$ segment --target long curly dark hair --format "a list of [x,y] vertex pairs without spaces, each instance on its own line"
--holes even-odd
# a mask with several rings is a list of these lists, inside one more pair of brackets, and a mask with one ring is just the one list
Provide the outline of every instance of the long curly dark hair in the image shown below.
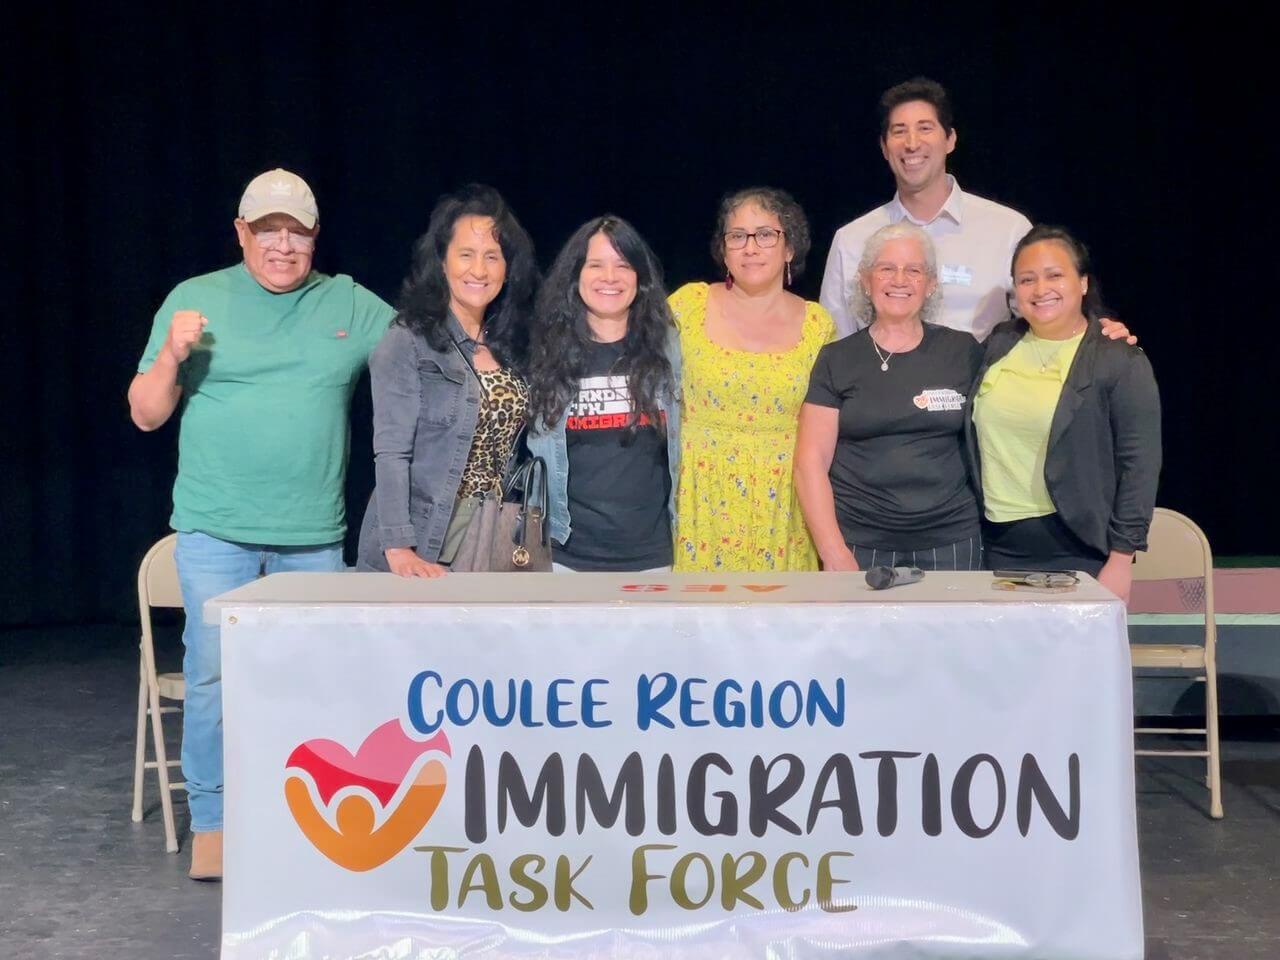
[[611,214],[590,220],[575,231],[557,256],[540,291],[534,314],[529,372],[533,420],[549,427],[559,422],[579,388],[579,380],[586,372],[588,346],[593,342],[586,308],[578,289],[590,239],[601,232],[617,252],[636,272],[637,292],[629,312],[623,355],[615,372],[629,378],[632,412],[627,441],[633,440],[643,414],[659,430],[664,429],[656,401],[662,391],[672,389],[677,375],[666,356],[666,345],[673,326],[660,264],[648,245],[629,222]]
[[426,233],[415,243],[411,271],[403,285],[394,322],[422,335],[435,350],[447,350],[452,339],[447,323],[450,306],[450,290],[443,266],[456,223],[465,216],[491,217],[506,264],[506,275],[502,290],[486,310],[482,326],[484,342],[502,366],[524,369],[528,351],[528,325],[539,277],[532,241],[500,194],[491,187],[473,184],[440,198],[432,212]]

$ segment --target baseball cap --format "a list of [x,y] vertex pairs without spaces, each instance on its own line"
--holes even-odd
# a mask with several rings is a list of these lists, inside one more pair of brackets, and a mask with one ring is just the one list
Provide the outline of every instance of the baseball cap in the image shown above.
[[294,218],[308,230],[314,227],[318,220],[318,209],[314,195],[305,181],[297,175],[280,167],[256,176],[248,185],[240,201],[238,213],[239,217],[247,221],[253,221],[272,213],[282,213]]

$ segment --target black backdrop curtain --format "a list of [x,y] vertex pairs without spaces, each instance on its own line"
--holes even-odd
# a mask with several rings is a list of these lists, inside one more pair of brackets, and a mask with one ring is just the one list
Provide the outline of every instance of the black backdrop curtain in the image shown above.
[[[176,453],[176,422],[149,436],[130,425],[124,396],[158,304],[177,281],[238,260],[231,220],[244,181],[278,164],[303,173],[318,194],[324,226],[316,266],[349,274],[392,299],[436,195],[473,179],[502,189],[538,243],[543,265],[580,221],[608,210],[632,219],[662,256],[671,285],[711,274],[706,244],[719,195],[752,182],[783,186],[796,194],[813,219],[814,250],[798,291],[815,297],[833,229],[892,195],[892,182],[878,151],[875,102],[882,88],[921,72],[944,82],[956,101],[959,144],[950,166],[965,188],[1074,229],[1091,245],[1107,298],[1143,339],[1165,396],[1166,463],[1160,501],[1198,518],[1220,552],[1275,552],[1278,513],[1265,472],[1276,433],[1260,388],[1273,372],[1274,336],[1258,336],[1274,245],[1230,228],[1235,215],[1268,210],[1275,105],[1247,75],[1274,66],[1251,55],[1248,33],[1168,12],[1153,20],[1066,4],[1052,12],[1031,4],[728,6],[696,15],[678,7],[600,8],[580,16],[518,13],[487,4],[403,17],[264,4],[234,14],[172,4],[144,16],[118,7],[87,14],[42,4],[0,30],[7,297],[0,391],[4,409],[0,626],[132,618],[135,566],[148,545],[166,531]],[[357,526],[372,483],[367,385],[354,410],[348,520]]]

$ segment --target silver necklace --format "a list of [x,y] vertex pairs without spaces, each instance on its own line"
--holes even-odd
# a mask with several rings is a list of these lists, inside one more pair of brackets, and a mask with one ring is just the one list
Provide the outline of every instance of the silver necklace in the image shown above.
[[1043,356],[1040,351],[1038,345],[1039,338],[1032,334],[1033,339],[1030,344],[1037,358],[1040,362],[1039,372],[1042,374],[1046,373],[1049,365],[1056,359],[1068,341],[1072,339],[1077,335],[1075,330],[1066,340],[1061,341],[1047,360]]
[[[889,365],[889,359],[896,354],[897,350],[891,350],[886,354],[882,353],[878,344],[870,330],[868,330],[868,334],[880,363],[880,371],[887,372]],[[921,341],[923,341],[923,334]]]
[[889,351],[887,355],[881,353],[879,346],[874,337],[869,333],[869,338],[877,355],[880,360],[880,370],[887,373],[889,359],[894,355],[895,351]]

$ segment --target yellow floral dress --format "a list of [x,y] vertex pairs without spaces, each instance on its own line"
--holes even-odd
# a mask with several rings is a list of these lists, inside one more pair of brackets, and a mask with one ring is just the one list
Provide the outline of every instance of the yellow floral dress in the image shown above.
[[683,359],[683,407],[674,570],[679,571],[805,571],[818,569],[817,557],[793,489],[792,472],[797,423],[817,351],[834,336],[834,321],[821,305],[808,301],[800,342],[791,350],[779,353],[760,353],[724,348],[709,339],[704,325],[709,285],[694,282],[678,289],[669,300],[679,330]]

